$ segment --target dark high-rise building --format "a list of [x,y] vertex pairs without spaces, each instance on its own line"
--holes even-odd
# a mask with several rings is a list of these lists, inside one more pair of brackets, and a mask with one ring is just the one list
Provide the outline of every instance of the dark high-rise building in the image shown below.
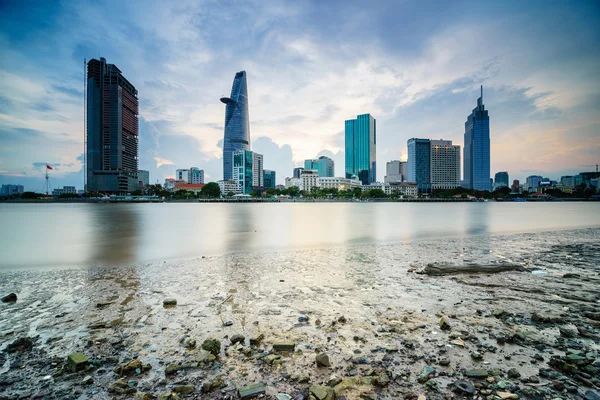
[[499,172],[495,174],[494,183],[494,190],[497,190],[503,187],[509,187],[509,176],[508,172]]
[[408,181],[417,184],[417,187],[420,192],[427,192],[431,190],[431,143],[430,139],[410,138],[407,143],[408,149]]
[[233,83],[230,97],[224,97],[219,100],[226,104],[223,149],[223,179],[227,181],[233,177],[233,153],[237,150],[251,150],[249,121],[248,98],[246,72],[241,71],[236,73]]
[[138,93],[134,86],[124,77],[115,64],[107,64],[105,58],[99,60],[93,59],[87,63],[87,166],[87,190],[95,192],[124,193],[138,189],[138,137],[139,133],[138,122]]
[[304,168],[300,167],[295,167],[293,171],[293,177],[296,178],[300,178],[300,176]]
[[376,120],[369,114],[363,114],[354,119],[345,121],[345,174],[346,178],[351,178],[355,176],[365,185],[376,182]]
[[276,171],[272,170],[264,170],[263,176],[264,186],[266,188],[275,188],[276,186]]
[[477,102],[477,106],[468,117],[465,123],[464,144],[464,187],[468,189],[483,190],[490,190],[490,136],[489,115],[483,104],[483,90],[481,85],[481,95]]

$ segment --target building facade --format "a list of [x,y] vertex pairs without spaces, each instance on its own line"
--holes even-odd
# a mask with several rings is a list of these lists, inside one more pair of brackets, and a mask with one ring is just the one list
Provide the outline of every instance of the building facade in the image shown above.
[[288,188],[294,186],[300,188],[301,188],[302,184],[302,181],[300,177],[286,177],[285,180],[285,188]]
[[138,170],[138,179],[139,187],[142,188],[149,186],[150,182],[149,171],[145,170]]
[[184,184],[180,184],[176,185],[173,189],[174,192],[177,192],[179,190],[183,190],[187,191],[192,192],[195,194],[199,194],[202,190],[202,188],[206,185],[202,184],[198,184],[186,183]]
[[189,171],[189,183],[194,184],[203,184],[205,183],[204,178],[204,170],[202,170],[196,167],[191,167]]
[[87,63],[87,135],[86,162],[87,190],[94,192],[103,192],[121,194],[138,189],[138,155],[139,151],[138,100],[138,93],[134,86],[124,77],[115,64],[107,64],[105,58],[99,60],[93,59]]
[[263,174],[264,180],[264,187],[268,189],[269,188],[276,188],[276,171],[272,170],[264,170]]
[[320,177],[333,177],[335,172],[334,161],[330,158],[325,156],[321,156],[316,159],[311,159],[305,160],[304,165],[304,170],[317,170]]
[[488,112],[485,108],[483,102],[483,90],[481,86],[481,95],[477,102],[477,106],[467,118],[465,123],[464,144],[464,185],[466,189],[485,190],[490,190],[490,129]]
[[345,121],[345,177],[348,178],[355,176],[364,184],[369,184],[376,181],[376,120],[369,114],[363,114],[354,119]]
[[526,177],[526,181],[525,186],[527,191],[532,192],[533,192],[537,191],[540,186],[541,182],[543,181],[543,177],[541,176],[534,175]]
[[176,186],[185,184],[189,183],[187,181],[175,179],[173,178],[166,178],[163,186],[165,190],[170,191],[172,191]]
[[408,173],[407,182],[417,183],[417,187],[420,192],[429,192],[431,189],[431,144],[429,139],[412,138],[407,141],[408,153],[408,159],[407,163],[408,169]]
[[313,187],[319,187],[319,176],[317,170],[305,170],[301,174],[301,185],[300,189],[310,193]]
[[521,192],[520,187],[520,182],[518,179],[514,179],[516,180],[513,180],[513,184],[511,186],[511,193],[517,194]]
[[217,185],[218,184],[220,189],[223,196],[226,196],[231,193],[236,194],[241,194],[241,190],[239,186],[235,180],[231,179],[231,180],[224,181],[226,180],[221,180],[217,181]]
[[184,181],[189,183],[190,181],[190,170],[188,169],[177,169],[176,172],[176,179],[179,180]]
[[22,185],[7,184],[3,184],[0,190],[0,194],[1,196],[5,196],[18,195],[23,194],[24,190],[24,186]]
[[233,153],[237,150],[251,150],[251,144],[249,122],[247,79],[245,70],[236,73],[233,83],[230,97],[224,97],[220,99],[226,105],[224,130],[223,153],[223,179],[227,181],[233,177]]
[[240,189],[242,194],[250,194],[254,188],[260,188],[264,187],[263,156],[250,150],[236,150],[233,154],[232,162],[234,175],[233,177]]
[[53,189],[52,194],[52,196],[59,196],[65,194],[77,194],[77,191],[75,186],[63,186],[63,188],[61,188]]
[[397,160],[393,160],[386,163],[386,174],[384,178],[384,183],[390,183],[395,182],[393,183],[402,182],[407,180],[407,163]]
[[293,171],[293,177],[296,178],[300,178],[300,176],[301,172],[305,169],[302,167],[295,167]]
[[318,186],[323,189],[336,189],[340,191],[347,190],[352,190],[357,187],[361,187],[361,182],[357,179],[351,179],[343,177],[318,177]]
[[451,140],[430,140],[431,147],[430,151],[431,189],[453,189],[460,186],[460,146],[452,144]]
[[497,190],[503,187],[509,187],[509,176],[508,172],[499,172],[495,174],[494,183],[494,190]]

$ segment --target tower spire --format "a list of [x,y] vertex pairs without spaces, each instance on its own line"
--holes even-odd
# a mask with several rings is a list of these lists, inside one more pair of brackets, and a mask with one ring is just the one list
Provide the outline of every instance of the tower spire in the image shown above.
[[483,85],[481,85],[480,88],[481,92],[481,96],[480,96],[483,104]]

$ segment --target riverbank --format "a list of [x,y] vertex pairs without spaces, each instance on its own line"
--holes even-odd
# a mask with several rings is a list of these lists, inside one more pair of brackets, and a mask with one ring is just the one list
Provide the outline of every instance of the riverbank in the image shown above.
[[[481,398],[579,399],[598,385],[600,330],[599,228],[531,234],[482,236],[389,245],[370,245],[328,249],[238,254],[107,269],[75,269],[39,272],[5,272],[0,275],[0,294],[17,293],[17,303],[2,304],[0,310],[0,390],[2,398],[164,398],[185,397],[214,399],[239,398],[238,390],[250,385],[270,398],[333,398],[438,399],[461,398],[472,393]],[[81,352],[87,362],[66,364],[68,355]],[[204,346],[215,352],[214,356],[200,347],[207,339],[217,339],[219,346]],[[473,264],[487,268],[485,273],[473,273]],[[449,274],[429,275],[441,269],[449,269]]]

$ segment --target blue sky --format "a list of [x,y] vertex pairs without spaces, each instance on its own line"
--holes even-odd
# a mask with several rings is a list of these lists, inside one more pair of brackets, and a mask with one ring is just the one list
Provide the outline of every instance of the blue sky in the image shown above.
[[555,179],[561,175],[593,169],[585,166],[600,162],[600,5],[595,1],[467,1],[325,1],[156,1],[0,1],[0,183],[24,183],[27,190],[43,190],[43,163],[54,165],[52,186],[73,184],[82,189],[84,59],[104,57],[118,66],[138,90],[140,101],[140,168],[150,170],[152,183],[174,175],[175,169],[196,166],[204,169],[208,179],[217,181],[222,175],[220,140],[223,136],[224,106],[218,98],[230,92],[235,71],[247,70],[253,149],[264,154],[265,168],[276,170],[280,184],[303,159],[325,154],[335,158],[337,175],[343,175],[343,121],[368,112],[378,120],[378,180],[383,180],[386,161],[406,158],[406,142],[410,137],[441,138],[463,145],[464,121],[476,104],[480,84],[484,85],[484,101],[491,114],[492,172],[508,171],[512,180],[536,173]]

